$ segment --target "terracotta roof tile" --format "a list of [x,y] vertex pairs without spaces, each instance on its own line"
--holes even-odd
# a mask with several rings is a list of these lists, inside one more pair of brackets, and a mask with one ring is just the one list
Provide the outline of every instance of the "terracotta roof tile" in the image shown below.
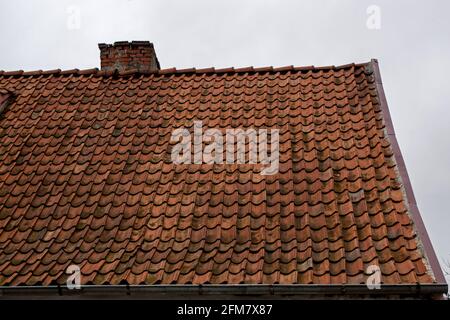
[[[120,74],[96,69],[0,72],[0,100],[14,91],[15,98],[0,118],[0,286],[65,283],[65,270],[71,263],[80,265],[83,283],[96,284],[206,284],[270,283],[328,284],[365,283],[367,266],[374,264],[380,266],[383,283],[433,283],[436,279],[423,252],[408,204],[379,93],[372,63],[317,67],[169,69],[148,73],[129,72]],[[260,165],[203,165],[174,164],[170,162],[170,137],[174,128],[192,128],[193,120],[202,120],[205,126],[222,130],[229,128],[280,128],[280,173],[267,176],[259,175]]]

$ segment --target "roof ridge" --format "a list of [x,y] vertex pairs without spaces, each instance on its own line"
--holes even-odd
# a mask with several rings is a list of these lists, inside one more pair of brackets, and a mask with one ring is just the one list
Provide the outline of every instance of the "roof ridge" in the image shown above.
[[154,71],[148,71],[128,70],[124,72],[120,72],[116,70],[112,71],[105,71],[97,68],[77,69],[73,69],[63,70],[59,69],[47,70],[35,70],[30,71],[18,70],[8,71],[0,70],[0,76],[6,77],[7,76],[36,76],[59,75],[83,75],[112,76],[148,75],[154,74],[159,75],[188,74],[212,74],[235,73],[255,73],[278,72],[301,71],[339,70],[354,67],[361,67],[371,63],[370,61],[363,63],[352,63],[335,66],[319,66],[317,67],[313,65],[307,66],[293,66],[293,65],[277,67],[270,66],[262,67],[252,67],[254,66],[236,68],[232,67],[224,68],[217,68],[213,67],[205,68],[188,68],[178,69],[174,67],[170,68],[161,69]]

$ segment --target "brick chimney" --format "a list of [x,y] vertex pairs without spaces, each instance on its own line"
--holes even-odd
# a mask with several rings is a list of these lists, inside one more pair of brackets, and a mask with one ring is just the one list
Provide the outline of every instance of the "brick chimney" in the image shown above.
[[112,71],[117,69],[120,72],[135,70],[142,72],[155,71],[161,69],[152,43],[145,41],[134,41],[130,42],[126,41],[120,41],[113,44],[106,44],[102,43],[98,45],[100,50],[101,65],[101,69],[107,71]]

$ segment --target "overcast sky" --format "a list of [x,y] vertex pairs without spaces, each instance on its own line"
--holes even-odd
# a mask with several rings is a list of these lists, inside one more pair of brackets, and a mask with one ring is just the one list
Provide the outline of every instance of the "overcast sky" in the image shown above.
[[421,213],[439,259],[450,259],[450,216],[449,212],[450,194],[450,147],[450,40],[450,1],[364,1],[358,0],[312,1],[210,1],[141,1],[135,0],[75,1],[36,1],[0,0],[0,70],[62,69],[100,67],[98,42],[110,43],[121,40],[148,40],[153,42],[162,68],[250,66],[319,65],[336,65],[354,62],[368,62],[372,57],[379,60],[384,85],[397,136],[407,167]]

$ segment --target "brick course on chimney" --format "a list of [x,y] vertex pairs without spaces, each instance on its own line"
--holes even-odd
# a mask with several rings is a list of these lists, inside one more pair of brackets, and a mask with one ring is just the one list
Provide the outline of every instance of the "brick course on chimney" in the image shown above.
[[130,42],[126,41],[120,41],[113,44],[106,44],[102,43],[98,45],[100,50],[101,66],[101,70],[110,71],[117,70],[120,72],[132,71],[132,70],[140,72],[151,72],[161,69],[152,43],[145,41],[134,41]]

